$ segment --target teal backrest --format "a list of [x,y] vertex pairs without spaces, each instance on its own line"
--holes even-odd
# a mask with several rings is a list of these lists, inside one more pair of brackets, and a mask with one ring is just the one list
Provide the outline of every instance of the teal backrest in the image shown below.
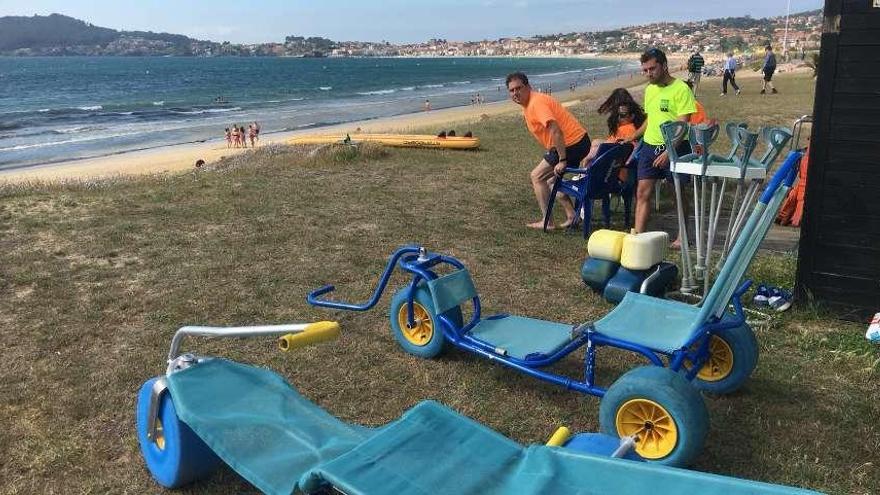
[[461,269],[428,282],[428,287],[431,293],[436,313],[441,314],[477,296],[477,292],[472,280],[467,269]]

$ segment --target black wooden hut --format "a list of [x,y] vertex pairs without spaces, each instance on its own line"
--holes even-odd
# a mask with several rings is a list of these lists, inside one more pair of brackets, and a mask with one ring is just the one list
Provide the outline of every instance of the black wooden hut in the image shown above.
[[799,254],[796,291],[801,299],[812,298],[845,319],[861,319],[880,310],[880,0],[826,0],[810,153],[809,172]]

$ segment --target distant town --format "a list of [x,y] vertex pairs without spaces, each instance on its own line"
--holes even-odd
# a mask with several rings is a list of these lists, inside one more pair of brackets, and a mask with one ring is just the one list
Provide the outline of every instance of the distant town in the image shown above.
[[649,46],[661,47],[670,52],[748,52],[769,42],[781,49],[784,43],[790,51],[818,50],[823,22],[821,9],[792,15],[769,18],[734,17],[681,23],[664,22],[596,32],[585,32],[505,38],[495,40],[465,41],[434,39],[419,43],[397,44],[385,42],[335,41],[319,37],[289,36],[281,43],[242,44],[196,40],[185,36],[162,33],[117,31],[99,27],[63,15],[0,18],[0,54],[16,56],[51,55],[186,56],[374,57],[532,56],[609,55],[640,51]]

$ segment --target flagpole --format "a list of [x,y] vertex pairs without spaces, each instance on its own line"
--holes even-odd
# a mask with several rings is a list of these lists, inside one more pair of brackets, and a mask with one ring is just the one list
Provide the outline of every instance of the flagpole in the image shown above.
[[783,49],[783,59],[788,61],[787,50],[787,42],[789,22],[789,17],[791,0],[787,0],[787,6],[785,24],[784,34]]

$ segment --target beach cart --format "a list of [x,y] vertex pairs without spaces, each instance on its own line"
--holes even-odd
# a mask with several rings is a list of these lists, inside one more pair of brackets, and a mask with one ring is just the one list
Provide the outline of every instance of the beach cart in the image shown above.
[[146,467],[159,485],[175,489],[208,478],[224,464],[261,491],[273,495],[288,495],[293,493],[396,494],[555,494],[560,493],[640,495],[652,490],[662,493],[700,493],[706,495],[790,495],[815,493],[810,491],[673,468],[626,459],[629,443],[612,441],[599,434],[581,434],[570,437],[557,432],[547,445],[522,445],[434,401],[422,401],[385,426],[371,428],[343,422],[313,403],[273,371],[224,359],[179,352],[181,341],[187,335],[214,337],[281,336],[280,344],[283,350],[337,337],[340,328],[333,321],[310,324],[226,328],[184,327],[175,334],[166,373],[143,384],[137,398],[137,434]]
[[[601,397],[599,422],[602,432],[619,438],[634,436],[639,456],[664,465],[686,466],[700,454],[708,429],[708,414],[699,390],[722,394],[736,390],[747,380],[757,363],[758,349],[754,333],[746,322],[740,300],[752,282],[740,283],[796,176],[802,152],[792,151],[768,184],[745,224],[712,289],[698,306],[628,291],[619,305],[598,321],[570,324],[505,314],[483,317],[479,295],[466,267],[459,259],[415,246],[400,247],[392,254],[369,301],[359,305],[324,298],[335,289],[331,284],[315,290],[306,297],[312,305],[343,310],[364,311],[376,306],[396,266],[412,275],[410,282],[391,297],[390,326],[399,345],[407,352],[427,359],[438,355],[448,344],[570,390]],[[596,385],[594,375],[597,351],[602,347],[614,347],[638,354],[650,364],[627,371],[607,389]],[[544,369],[584,347],[584,376],[573,379]],[[463,313],[470,306],[471,318],[465,323]]]

